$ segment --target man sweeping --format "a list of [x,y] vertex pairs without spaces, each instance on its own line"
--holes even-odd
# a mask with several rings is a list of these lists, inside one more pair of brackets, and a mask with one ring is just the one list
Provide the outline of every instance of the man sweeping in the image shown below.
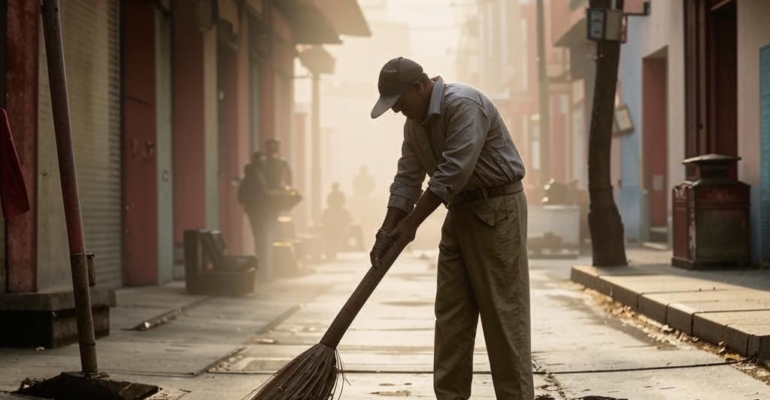
[[[457,400],[471,398],[474,345],[479,315],[481,319],[497,398],[509,400],[533,400],[534,394],[531,355],[528,263],[526,250],[527,205],[521,182],[525,172],[522,161],[499,112],[489,98],[476,88],[458,83],[446,83],[442,77],[430,78],[416,62],[400,57],[387,62],[380,72],[378,86],[380,97],[370,115],[374,119],[390,109],[406,116],[402,151],[388,204],[388,211],[370,254],[374,267],[393,243],[413,240],[418,227],[439,205],[444,204],[449,210],[443,226],[438,264],[438,283],[435,308],[436,319],[435,332],[434,388],[437,400]],[[427,190],[423,193],[422,186],[426,173],[430,176]]]

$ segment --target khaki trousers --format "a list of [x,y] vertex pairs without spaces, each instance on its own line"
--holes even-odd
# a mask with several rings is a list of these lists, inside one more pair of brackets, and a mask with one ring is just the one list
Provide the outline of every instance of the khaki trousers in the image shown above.
[[435,306],[436,321],[435,330],[434,388],[438,400],[462,400],[471,398],[474,346],[479,315],[482,322],[495,391],[497,399],[514,400],[534,400],[534,391],[531,357],[529,279],[526,247],[527,207],[524,192],[452,205],[443,226],[438,265],[438,285]]

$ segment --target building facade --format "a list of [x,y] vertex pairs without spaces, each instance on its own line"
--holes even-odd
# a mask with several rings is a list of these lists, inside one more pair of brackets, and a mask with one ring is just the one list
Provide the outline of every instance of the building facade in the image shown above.
[[[237,183],[252,151],[259,149],[269,137],[284,141],[284,155],[302,171],[305,160],[294,151],[307,138],[294,132],[294,62],[300,45],[341,44],[341,35],[370,35],[356,0],[315,1],[211,0],[123,1],[69,0],[61,2],[61,17],[74,146],[82,214],[87,248],[96,254],[96,283],[100,288],[114,288],[126,285],[159,285],[175,278],[174,261],[181,252],[184,229],[202,228],[221,230],[232,253],[253,253],[253,242],[244,213],[236,200]],[[0,269],[0,295],[49,293],[71,290],[70,266],[53,127],[45,50],[37,2],[10,2],[1,9],[6,28],[1,39],[7,56],[2,67],[3,106],[8,110],[33,210],[4,224]]]
[[688,0],[675,2],[652,0],[649,4],[649,14],[628,20],[628,42],[622,50],[621,78],[623,82],[623,99],[629,106],[636,129],[633,133],[623,138],[623,178],[636,179],[638,186],[622,188],[621,205],[627,233],[643,239],[664,231],[664,238],[672,236],[672,217],[671,188],[691,176],[681,163],[684,158],[713,153],[742,157],[732,175],[751,186],[751,247],[753,262],[766,262],[770,251],[770,241],[767,167],[763,168],[770,160],[767,148],[767,96],[763,96],[770,70],[767,61],[770,30],[761,20],[770,10],[770,4],[762,1],[721,1]]

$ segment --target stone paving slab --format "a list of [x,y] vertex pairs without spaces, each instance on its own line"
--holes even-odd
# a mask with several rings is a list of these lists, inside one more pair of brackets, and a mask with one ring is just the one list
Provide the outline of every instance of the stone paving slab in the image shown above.
[[127,374],[112,374],[114,379],[158,385],[168,389],[185,392],[181,400],[241,400],[265,381],[266,377],[260,376],[250,376],[246,377],[233,375],[204,373],[193,379],[189,378],[154,376],[139,376]]
[[584,350],[565,351],[567,350],[538,352],[535,357],[539,366],[555,374],[595,371],[603,372],[644,369],[684,367],[707,365],[716,365],[726,363],[722,358],[696,349],[684,350],[675,347],[670,350],[649,351],[657,346],[648,346],[644,347],[626,348],[617,352],[601,351],[597,348]]
[[[640,400],[763,400],[770,399],[770,387],[756,382],[753,378],[729,366],[713,366],[715,367],[646,370],[592,374],[557,374],[557,378],[566,389],[567,398],[580,398],[591,395]],[[704,374],[711,376],[718,384],[709,386],[708,390],[704,390],[701,378]]]
[[667,322],[669,326],[686,332],[692,334],[693,319],[696,315],[706,313],[738,313],[746,311],[770,311],[770,301],[752,301],[748,299],[742,300],[711,301],[697,302],[673,303],[668,305],[668,309]]
[[[412,374],[395,374],[383,372],[384,373],[349,373],[345,375],[345,382],[341,389],[342,399],[370,400],[388,398],[410,398],[435,399],[431,374],[418,373]],[[218,393],[211,389],[221,380],[225,381],[223,377],[239,383],[242,388],[240,397],[226,397],[234,399],[249,399],[248,394],[253,390],[249,387],[256,388],[268,379],[269,375],[265,374],[255,375],[248,375],[246,380],[251,383],[247,385],[239,382],[244,380],[242,376],[231,374],[210,373],[203,377],[208,378],[212,375],[211,384],[201,388],[207,392],[193,390],[190,395],[184,397],[183,400],[210,400],[216,398],[225,398],[224,396],[204,397],[203,394],[213,395]],[[474,374],[472,386],[472,399],[496,399],[490,374]],[[549,393],[548,384],[542,375],[537,375],[534,379],[537,394]],[[232,387],[227,390],[233,391]]]
[[[204,345],[200,344],[142,342],[141,344],[131,342],[99,340],[97,344],[97,355],[100,368],[107,372],[125,372],[147,374],[163,374],[181,376],[194,376],[200,374],[223,358],[240,350],[242,346],[209,343]],[[4,358],[4,363],[12,368],[24,368],[28,366],[45,367],[55,367],[62,371],[79,368],[79,350],[76,345],[37,352],[24,349],[3,349],[0,357]]]
[[[405,373],[426,373],[431,374],[433,370],[433,347],[427,347],[418,348],[401,346],[382,347],[370,346],[363,348],[340,347],[339,351],[346,370],[358,372]],[[218,372],[236,372],[269,373],[278,370],[298,355],[308,349],[303,346],[258,346],[249,347],[238,354],[237,359],[214,370]],[[478,373],[489,373],[490,369],[486,352],[477,350],[474,359],[474,371]]]
[[770,341],[770,310],[746,311],[722,312],[695,314],[693,318],[693,334],[712,342],[724,342],[730,347],[740,351],[744,354],[752,356],[757,355],[762,359],[769,360],[770,356],[767,351],[762,351],[764,347],[769,347],[767,342]]
[[599,282],[597,282],[598,278],[606,276],[627,276],[654,275],[656,270],[662,269],[662,266],[652,266],[645,270],[640,268],[620,267],[598,267],[579,265],[581,266],[574,266],[571,270],[571,280],[584,286],[593,288],[598,291],[602,292],[603,294],[610,295],[610,286],[603,285]]
[[[677,271],[673,274],[659,274],[645,273],[651,271],[666,272],[672,267],[661,267],[640,273],[640,267],[628,267],[629,271],[620,271],[616,268],[573,267],[571,275],[574,281],[593,285],[588,287],[611,296],[615,300],[628,305],[652,319],[714,344],[723,344],[745,356],[760,355],[761,359],[770,359],[770,338],[762,340],[769,335],[770,319],[770,271],[697,271],[691,274],[687,271]],[[767,283],[766,290],[757,290]]]
[[615,300],[630,306],[635,310],[639,310],[639,297],[646,294],[692,292],[696,292],[722,290],[731,290],[740,289],[739,287],[730,284],[686,277],[676,277],[670,276],[662,280],[660,276],[606,276],[597,278],[602,284],[610,286],[610,292],[609,296]]
[[[279,282],[270,287],[262,287],[259,294],[239,298],[190,296],[183,292],[183,282],[157,287],[122,289],[118,291],[122,303],[118,304],[113,322],[111,335],[97,341],[97,353],[100,369],[111,374],[138,377],[132,381],[162,384],[177,377],[190,378],[197,376],[243,348],[245,342],[281,321],[284,315],[294,311],[297,303],[308,301],[329,288],[328,284],[314,282],[309,278],[302,282],[295,280],[290,284]],[[33,377],[42,379],[57,375],[61,372],[80,369],[77,345],[37,352],[23,349],[0,349],[0,390],[14,390],[25,377]],[[153,318],[179,308],[185,309],[173,318],[154,328],[145,331],[129,330],[147,318]],[[211,393],[228,391],[220,388],[206,392],[208,396],[197,397],[208,399],[223,398]],[[180,384],[180,390],[188,386],[199,387],[196,383]]]
[[146,287],[122,288],[115,291],[117,303],[117,307],[137,307],[160,308],[170,309],[183,307],[193,302],[206,298],[208,296],[191,295],[186,292],[184,282],[173,282],[165,285],[152,287]]
[[735,289],[737,290],[709,290],[697,292],[665,293],[649,293],[641,295],[638,300],[639,307],[638,310],[649,318],[664,324],[668,323],[667,318],[667,310],[669,305],[676,303],[687,304],[691,302],[718,302],[732,298],[753,298],[754,295],[759,299],[766,298],[770,298],[770,293],[750,290]]

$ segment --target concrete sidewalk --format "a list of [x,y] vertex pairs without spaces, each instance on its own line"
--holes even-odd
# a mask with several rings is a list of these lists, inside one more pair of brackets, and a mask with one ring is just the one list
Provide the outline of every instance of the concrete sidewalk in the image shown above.
[[630,253],[640,255],[640,262],[627,267],[599,268],[588,266],[575,266],[571,272],[571,279],[575,282],[606,295],[655,321],[715,345],[724,345],[745,357],[757,357],[767,364],[770,360],[770,270],[742,270],[692,271],[675,268],[665,264],[649,262],[670,259],[670,252],[657,252],[658,260],[651,260],[652,252],[634,251]]
[[[181,396],[199,386],[208,386],[204,375],[211,368],[244,348],[244,344],[255,336],[274,327],[298,309],[299,305],[329,289],[330,285],[304,277],[265,284],[258,284],[254,295],[246,297],[217,297],[195,296],[186,294],[183,281],[156,287],[126,288],[116,291],[117,307],[111,309],[110,336],[97,340],[97,354],[100,370],[109,373],[112,379],[159,385],[165,390],[161,398],[168,400]],[[0,348],[0,391],[14,391],[25,378],[43,379],[53,377],[64,371],[80,370],[78,346],[72,345],[54,349],[22,349]]]

